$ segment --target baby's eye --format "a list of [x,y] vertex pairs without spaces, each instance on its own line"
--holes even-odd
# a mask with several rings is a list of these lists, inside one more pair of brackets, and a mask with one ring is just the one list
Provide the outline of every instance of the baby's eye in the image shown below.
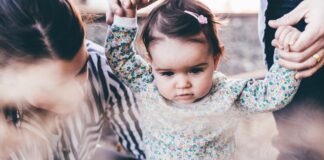
[[169,76],[167,77],[174,75],[174,73],[172,72],[161,72],[160,74],[163,76]]
[[194,68],[190,70],[190,73],[192,73],[196,74],[202,72],[204,70],[201,68]]

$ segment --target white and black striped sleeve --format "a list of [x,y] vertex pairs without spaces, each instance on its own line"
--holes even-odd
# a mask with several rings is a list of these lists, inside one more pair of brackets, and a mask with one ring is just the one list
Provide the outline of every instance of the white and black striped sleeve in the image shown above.
[[101,96],[104,108],[106,115],[108,119],[111,124],[112,128],[118,137],[119,142],[123,145],[125,149],[131,153],[138,159],[145,159],[145,152],[144,154],[142,135],[141,128],[138,120],[139,116],[138,106],[137,105],[136,100],[130,89],[121,82],[112,72],[104,55],[104,48],[100,46],[88,41],[87,46],[89,54],[95,55],[97,57],[88,59],[92,62],[89,63],[92,67],[97,68],[97,75],[100,82],[101,92]]

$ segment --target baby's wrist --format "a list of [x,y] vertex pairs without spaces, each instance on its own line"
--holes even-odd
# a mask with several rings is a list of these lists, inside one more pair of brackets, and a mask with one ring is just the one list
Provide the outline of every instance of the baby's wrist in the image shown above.
[[132,18],[128,17],[120,17],[116,15],[114,16],[113,25],[115,25],[120,27],[131,28],[137,28],[137,19],[136,17]]

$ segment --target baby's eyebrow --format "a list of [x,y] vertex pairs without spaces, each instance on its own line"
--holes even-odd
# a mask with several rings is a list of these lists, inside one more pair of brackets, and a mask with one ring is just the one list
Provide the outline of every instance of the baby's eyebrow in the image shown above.
[[191,67],[191,68],[200,67],[207,66],[209,64],[207,63],[200,63],[202,64],[198,64]]
[[165,71],[171,71],[171,69],[166,69],[160,68],[156,68],[156,71],[160,71],[158,72]]
[[[172,69],[166,68],[156,68],[155,70],[159,72],[167,72],[172,71]],[[190,68],[203,67],[208,66],[208,63],[201,63],[193,66],[187,67]]]
[[203,44],[207,42],[207,40],[205,38],[201,37],[189,37],[185,39],[186,41],[191,42],[199,43],[203,43]]

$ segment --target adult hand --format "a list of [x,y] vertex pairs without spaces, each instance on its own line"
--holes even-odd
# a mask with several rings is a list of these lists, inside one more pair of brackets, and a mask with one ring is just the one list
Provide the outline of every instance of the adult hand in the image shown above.
[[109,3],[108,9],[106,13],[106,23],[110,25],[113,23],[113,19],[114,15],[116,15],[122,17],[135,17],[136,11],[136,10],[144,7],[157,0],[108,0],[108,5]]
[[[313,74],[323,66],[323,58],[324,38],[324,3],[320,0],[304,0],[291,12],[276,20],[269,21],[269,25],[274,28],[278,28],[280,26],[294,25],[304,18],[307,25],[305,29],[301,34],[294,44],[290,46],[291,52],[282,52],[281,57],[284,63],[282,64],[284,67],[298,69],[297,77],[303,78],[304,77],[308,77]],[[275,39],[278,40],[280,34],[276,33]],[[310,62],[314,62],[315,60],[317,63],[310,66]],[[281,32],[278,29],[277,32]]]
[[[278,53],[280,58],[278,62],[280,65],[292,70],[296,70],[298,71],[296,75],[295,76],[296,79],[306,78],[311,76],[317,71],[324,65],[324,59],[322,58],[324,55],[324,48],[321,49],[321,50],[317,52],[311,57],[303,61],[299,61],[298,59],[302,59],[299,57],[305,57],[305,56],[310,49],[306,49],[305,52],[300,53],[296,52],[290,52],[282,50],[281,51],[280,48]],[[296,61],[291,61],[291,59],[295,60]]]

